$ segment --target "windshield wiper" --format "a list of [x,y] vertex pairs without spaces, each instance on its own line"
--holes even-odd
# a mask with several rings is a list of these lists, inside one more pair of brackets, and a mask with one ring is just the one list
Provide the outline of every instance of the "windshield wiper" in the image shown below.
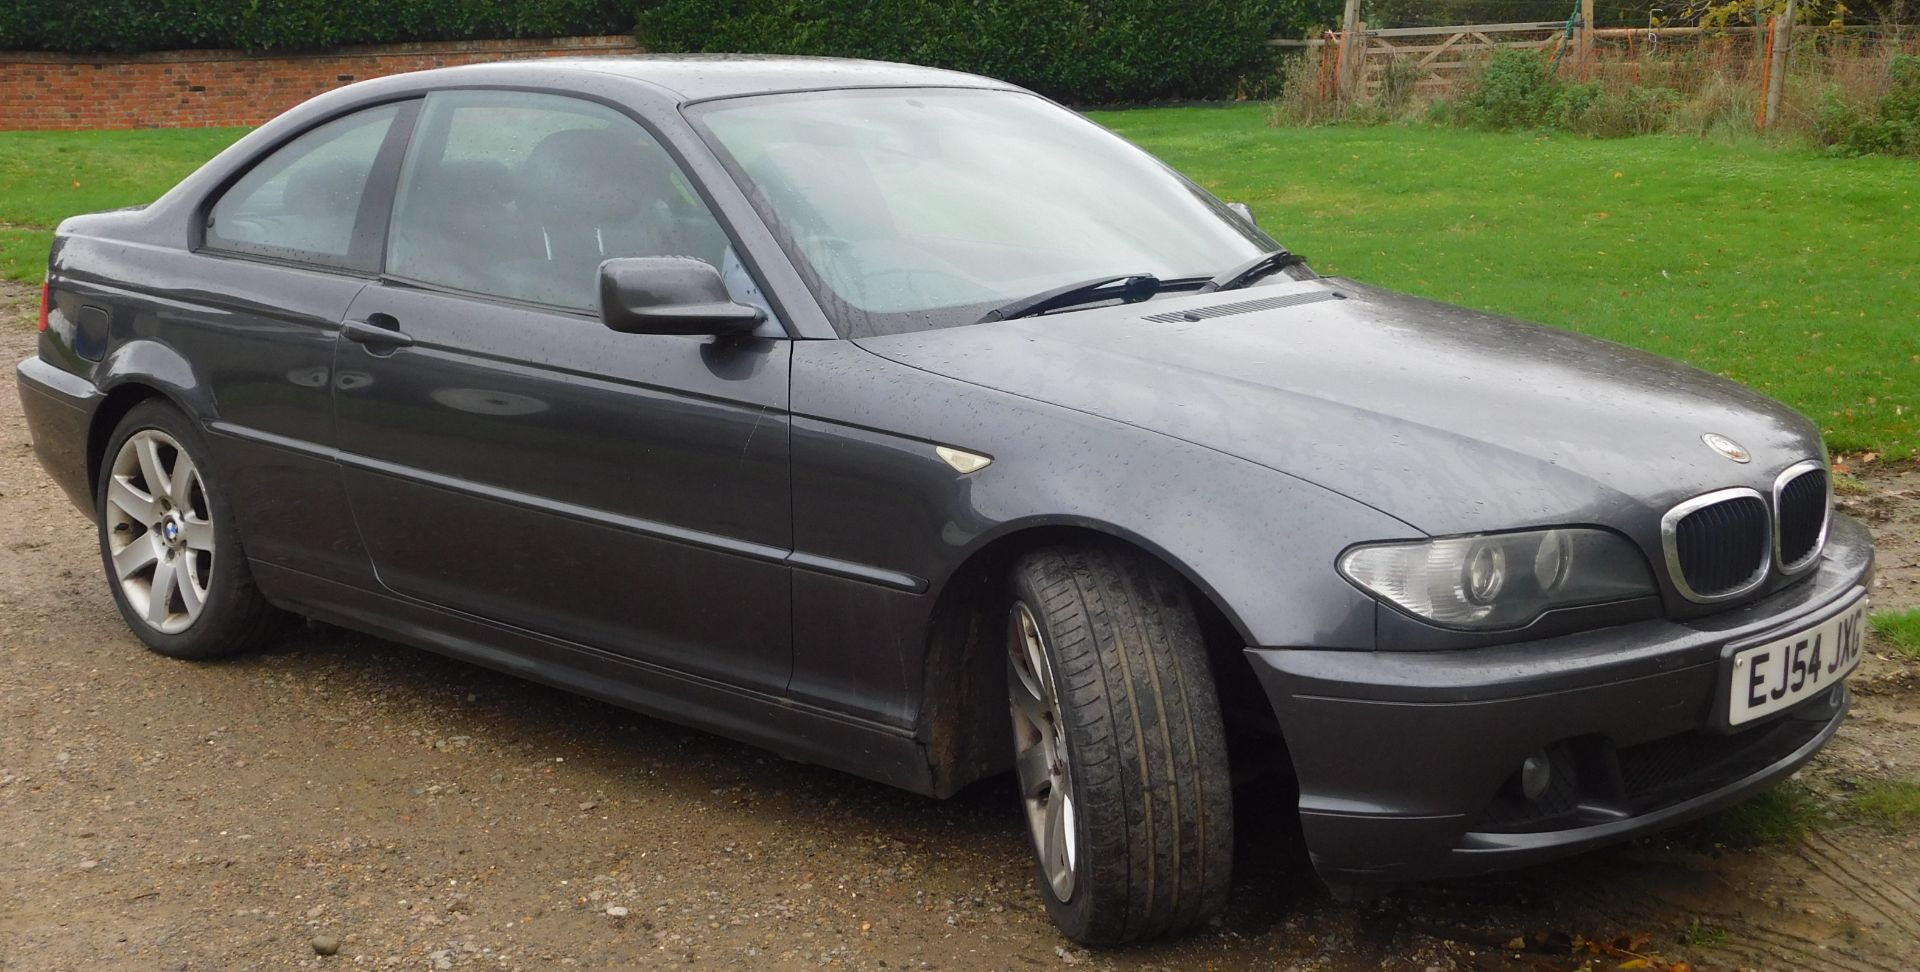
[[1263,276],[1293,266],[1305,264],[1305,258],[1282,248],[1261,255],[1216,275],[1198,289],[1197,293],[1205,293],[1242,288]]
[[981,318],[979,323],[1008,320],[1035,315],[1070,306],[1104,300],[1118,300],[1123,303],[1133,303],[1149,299],[1159,292],[1162,282],[1152,274],[1108,275],[1058,287],[1011,302],[991,311]]

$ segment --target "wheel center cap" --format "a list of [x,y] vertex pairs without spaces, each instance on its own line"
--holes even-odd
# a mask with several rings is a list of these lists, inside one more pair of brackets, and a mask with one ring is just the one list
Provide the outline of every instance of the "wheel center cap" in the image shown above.
[[182,524],[176,514],[169,514],[163,522],[161,528],[161,535],[168,544],[176,545],[180,543],[183,532]]

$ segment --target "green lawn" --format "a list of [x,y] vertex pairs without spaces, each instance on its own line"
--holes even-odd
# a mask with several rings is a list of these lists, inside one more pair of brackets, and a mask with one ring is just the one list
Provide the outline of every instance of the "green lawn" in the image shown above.
[[[1920,444],[1920,164],[1892,159],[1826,159],[1807,152],[1661,136],[1609,141],[1419,128],[1270,128],[1261,106],[1096,112],[1095,117],[1163,157],[1226,199],[1248,202],[1271,231],[1326,272],[1578,330],[1668,354],[1752,384],[1800,408],[1821,423],[1833,448],[1911,458]],[[51,226],[63,215],[148,201],[243,132],[226,129],[90,133],[0,133],[0,276],[38,281]]]
[[247,132],[242,128],[87,132],[0,132],[0,277],[37,283],[42,278],[53,226],[66,216],[150,202],[209,158]]
[[1663,353],[1751,384],[1803,410],[1823,426],[1833,449],[1910,457],[1920,446],[1920,164],[1890,158],[1828,159],[1807,152],[1670,137],[1603,140],[1418,128],[1270,128],[1259,105],[1222,109],[1158,109],[1096,114],[1095,118],[1153,151],[1225,199],[1249,203],[1268,230],[1325,272],[1573,329]]

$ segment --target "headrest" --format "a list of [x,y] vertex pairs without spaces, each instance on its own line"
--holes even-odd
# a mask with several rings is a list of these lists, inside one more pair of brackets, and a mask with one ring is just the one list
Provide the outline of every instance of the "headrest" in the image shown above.
[[541,139],[520,169],[518,203],[522,210],[543,219],[575,219],[594,225],[632,217],[659,197],[668,183],[665,155],[658,148],[643,140],[638,131],[578,129],[556,132]]

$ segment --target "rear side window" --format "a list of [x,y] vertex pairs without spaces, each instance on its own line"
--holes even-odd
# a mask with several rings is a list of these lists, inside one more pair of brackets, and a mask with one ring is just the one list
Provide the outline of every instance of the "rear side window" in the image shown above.
[[232,185],[212,206],[205,237],[207,247],[325,266],[372,270],[378,253],[354,253],[355,231],[371,174],[400,106],[389,105],[356,113],[316,127],[269,155]]
[[453,91],[429,95],[416,125],[397,189],[385,268],[389,276],[466,292],[575,310],[597,308],[597,272],[603,260],[618,257],[686,255],[714,264],[730,281],[744,276],[720,226],[662,146],[634,120],[601,104],[559,95],[501,91]]

